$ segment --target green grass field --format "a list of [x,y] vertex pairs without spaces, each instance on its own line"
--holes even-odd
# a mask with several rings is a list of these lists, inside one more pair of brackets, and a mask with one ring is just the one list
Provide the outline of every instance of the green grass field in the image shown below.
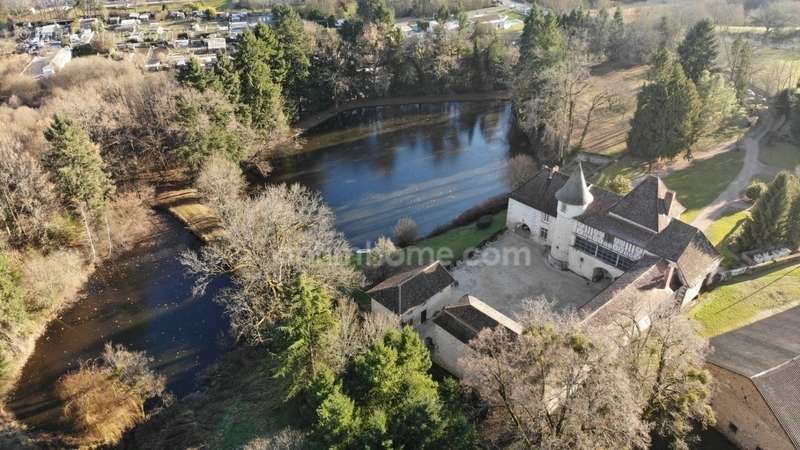
[[690,312],[690,316],[701,324],[701,335],[711,337],[741,327],[767,316],[787,309],[800,303],[800,265],[796,264],[769,272],[745,276],[719,286],[707,293],[702,294],[697,305]]
[[788,143],[778,143],[771,145],[765,144],[761,145],[759,156],[759,160],[764,164],[772,167],[794,171],[797,166],[800,165],[800,145]]
[[485,229],[478,229],[475,224],[468,225],[456,228],[436,236],[420,241],[404,250],[411,259],[411,263],[424,263],[431,262],[432,257],[437,254],[445,265],[460,260],[464,257],[466,251],[479,245],[503,229],[506,224],[506,211],[504,210],[493,216],[492,225]]
[[664,181],[669,188],[676,191],[680,202],[687,209],[681,217],[687,223],[693,221],[701,209],[713,201],[725,189],[741,170],[743,164],[744,152],[732,150],[704,160],[697,160],[685,169],[674,172],[666,177]]
[[705,231],[707,237],[724,258],[723,265],[727,267],[732,267],[736,265],[738,260],[731,248],[734,239],[738,231],[745,221],[749,216],[748,210],[730,209],[724,213],[724,215],[708,227]]

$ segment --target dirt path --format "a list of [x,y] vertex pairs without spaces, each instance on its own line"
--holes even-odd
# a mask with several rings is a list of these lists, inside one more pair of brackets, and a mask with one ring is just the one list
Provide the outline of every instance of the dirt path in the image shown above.
[[297,123],[295,126],[298,135],[309,129],[314,127],[339,114],[345,111],[361,108],[394,105],[401,105],[421,103],[471,102],[477,101],[500,100],[507,100],[511,98],[511,93],[508,91],[493,91],[491,92],[418,96],[396,97],[391,97],[372,99],[357,100],[335,107],[334,107],[313,115]]
[[743,166],[737,176],[715,200],[704,208],[691,224],[703,231],[723,214],[730,205],[738,201],[741,195],[755,175],[764,170],[764,166],[758,159],[760,149],[759,142],[771,128],[773,120],[770,115],[766,114],[763,121],[747,134],[742,141],[741,146],[745,154]]

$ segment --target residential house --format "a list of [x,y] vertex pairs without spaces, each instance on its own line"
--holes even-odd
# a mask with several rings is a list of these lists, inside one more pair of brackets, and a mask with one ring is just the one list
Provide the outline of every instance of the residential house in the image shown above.
[[645,256],[657,257],[654,261],[664,260],[668,286],[682,305],[697,297],[702,286],[709,282],[719,265],[721,257],[702,232],[677,218],[685,210],[678,201],[675,192],[668,189],[658,177],[649,175],[624,197],[587,183],[580,163],[577,173],[570,177],[553,168],[545,168],[511,194],[508,206],[507,220],[508,226],[549,248],[548,260],[552,265],[563,270],[569,270],[589,280],[608,278],[615,280],[631,269]]
[[38,56],[34,58],[24,72],[36,79],[46,78],[53,75],[71,61],[72,57],[72,51],[68,48],[61,48],[45,56]]
[[707,366],[715,380],[712,403],[719,431],[729,439],[743,449],[783,450],[800,449],[800,305],[741,328],[713,337],[710,341],[713,351],[707,358]]
[[372,311],[399,317],[401,324],[417,325],[425,323],[436,312],[452,301],[452,289],[456,284],[455,280],[438,260],[428,265],[405,271],[390,277],[367,291],[371,301]]

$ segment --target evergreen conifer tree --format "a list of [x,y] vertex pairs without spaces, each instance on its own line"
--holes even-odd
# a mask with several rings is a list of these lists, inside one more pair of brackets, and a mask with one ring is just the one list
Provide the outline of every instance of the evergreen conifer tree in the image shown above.
[[800,184],[795,176],[786,171],[781,171],[769,185],[767,190],[756,202],[751,211],[751,218],[744,224],[741,235],[737,238],[737,246],[742,250],[750,250],[780,242],[791,236],[787,231],[787,218],[793,202],[796,197]]
[[680,61],[685,73],[693,82],[697,82],[704,70],[712,72],[718,55],[718,43],[713,24],[709,19],[704,19],[696,23],[689,31],[683,41],[678,48],[678,53],[680,57]]

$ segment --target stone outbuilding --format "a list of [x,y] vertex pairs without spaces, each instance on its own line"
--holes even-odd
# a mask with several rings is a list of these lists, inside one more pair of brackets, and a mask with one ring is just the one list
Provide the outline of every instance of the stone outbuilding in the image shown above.
[[711,343],[713,350],[707,359],[707,366],[716,381],[711,403],[717,419],[717,427],[722,434],[743,449],[782,450],[800,449],[800,305],[749,325],[712,338]]

